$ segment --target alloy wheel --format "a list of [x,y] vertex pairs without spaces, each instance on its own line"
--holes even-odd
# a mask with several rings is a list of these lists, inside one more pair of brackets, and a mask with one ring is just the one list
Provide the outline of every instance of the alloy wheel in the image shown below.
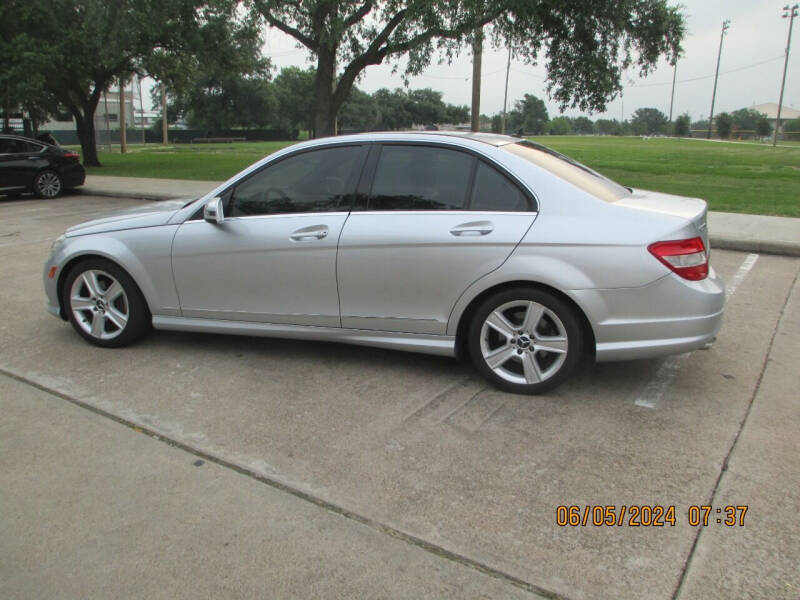
[[504,303],[489,313],[481,327],[479,343],[482,357],[488,367],[500,378],[515,384],[535,384],[548,380],[558,372],[566,360],[569,346],[566,329],[560,318],[551,310],[542,304],[531,300],[520,300]]
[[74,281],[71,287],[69,299],[70,303],[70,308],[77,324],[85,332],[94,338],[102,340],[110,340],[115,338],[123,332],[130,317],[130,307],[127,296],[123,287],[116,279],[103,270],[91,269],[82,272]]
[[59,195],[62,189],[62,185],[61,180],[57,174],[51,171],[45,171],[38,176],[36,182],[36,190],[38,194],[45,198],[53,198]]

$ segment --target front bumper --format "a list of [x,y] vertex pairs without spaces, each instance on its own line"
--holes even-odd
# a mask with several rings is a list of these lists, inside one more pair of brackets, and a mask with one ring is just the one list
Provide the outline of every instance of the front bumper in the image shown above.
[[[61,319],[65,318],[61,311],[57,287],[58,283],[58,279],[61,273],[61,265],[52,254],[44,264],[43,271],[43,280],[46,299],[46,309],[52,315]],[[50,271],[53,266],[57,267],[53,277],[50,277]]]
[[670,274],[646,286],[635,288],[624,288],[600,290],[573,290],[570,294],[584,310],[591,323],[596,339],[596,360],[600,362],[651,358],[688,352],[705,346],[714,340],[722,324],[725,301],[725,284],[712,268],[707,278],[697,282],[687,281],[674,274]]

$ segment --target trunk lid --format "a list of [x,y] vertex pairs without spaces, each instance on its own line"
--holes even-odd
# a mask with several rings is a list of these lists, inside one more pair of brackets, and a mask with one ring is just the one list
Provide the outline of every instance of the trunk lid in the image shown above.
[[707,204],[703,199],[686,197],[638,189],[633,189],[631,195],[617,201],[615,205],[628,207],[681,217],[685,218],[694,224],[703,240],[707,254],[710,250],[708,239],[707,216]]

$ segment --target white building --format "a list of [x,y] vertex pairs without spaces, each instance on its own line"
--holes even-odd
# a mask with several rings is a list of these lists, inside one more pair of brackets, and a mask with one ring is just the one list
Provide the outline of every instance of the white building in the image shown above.
[[[770,123],[770,124],[774,131],[777,121],[778,103],[770,102],[753,106],[752,109],[760,113],[765,114]],[[788,107],[784,105],[781,109],[781,130],[778,132],[782,134],[784,122],[800,118],[800,111],[793,108]]]

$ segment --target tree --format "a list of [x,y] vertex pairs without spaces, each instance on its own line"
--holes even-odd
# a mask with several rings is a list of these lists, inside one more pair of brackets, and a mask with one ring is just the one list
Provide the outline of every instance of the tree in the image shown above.
[[674,135],[678,137],[690,137],[691,135],[690,129],[691,125],[691,118],[688,113],[684,113],[677,118],[675,122],[674,129]]
[[635,111],[631,120],[634,134],[639,135],[654,135],[663,133],[665,127],[668,122],[667,116],[657,109],[653,108],[640,108]]
[[509,113],[507,123],[507,129],[510,131],[517,131],[521,128],[526,134],[535,135],[540,135],[544,133],[549,117],[548,112],[544,103],[540,98],[530,94],[525,94],[523,99],[516,101],[514,109]]
[[296,132],[301,129],[311,131],[313,127],[313,115],[314,103],[313,99],[314,71],[297,67],[284,67],[273,81],[273,87],[277,102],[277,122],[278,128],[289,133],[293,140]]
[[621,76],[625,69],[636,66],[642,75],[648,75],[662,55],[677,56],[684,33],[684,20],[677,7],[668,6],[668,0],[598,0],[588,3],[563,0],[343,0],[336,2],[329,0],[251,0],[254,9],[268,24],[291,36],[310,51],[316,60],[314,125],[316,136],[332,135],[338,112],[356,81],[366,67],[405,58],[404,76],[418,74],[430,63],[436,53],[450,60],[471,40],[475,30],[492,23],[490,34],[495,43],[511,47],[516,56],[533,63],[545,48],[548,71],[548,92],[562,106],[580,106],[582,110],[603,110],[608,100],[621,91]]
[[782,130],[787,133],[795,133],[800,132],[800,118],[795,119],[787,121],[782,121]]
[[753,109],[745,108],[734,111],[731,113],[734,129],[742,131],[755,131],[758,120],[766,115]]
[[9,43],[28,51],[4,55],[4,70],[13,63],[14,69],[38,75],[43,79],[42,89],[70,112],[74,118],[85,165],[99,166],[96,147],[94,115],[102,94],[117,80],[126,78],[135,72],[140,61],[160,47],[178,53],[186,47],[183,42],[199,29],[201,23],[223,13],[228,22],[233,22],[236,2],[232,0],[105,0],[3,0],[0,21],[10,20],[15,28]]
[[584,116],[580,116],[572,120],[572,128],[575,133],[587,135],[588,134],[593,134],[595,130],[594,123],[588,118]]
[[761,116],[756,123],[755,131],[757,137],[766,137],[772,135],[772,126],[766,116]]
[[[166,82],[169,100],[168,113],[172,118],[183,117],[194,128],[220,130],[242,127],[264,127],[274,120],[276,101],[270,84],[271,61],[260,54],[260,29],[254,21],[229,21],[230,14],[223,12],[205,17],[196,34],[184,41],[184,45],[190,52],[180,52],[157,50],[141,60],[141,66]],[[160,104],[160,85],[153,92],[153,101]]]
[[466,105],[459,105],[447,104],[445,110],[445,122],[455,124],[463,123],[469,121],[470,115],[470,107]]
[[429,88],[410,90],[407,94],[407,109],[411,117],[413,124],[422,125],[428,125],[446,121],[446,106],[442,99],[442,93]]
[[733,120],[730,114],[726,112],[724,112],[717,115],[714,120],[716,125],[717,132],[719,137],[725,139],[729,138],[732,130]]
[[615,119],[599,119],[595,122],[596,132],[602,135],[621,135],[621,130],[619,122]]
[[374,98],[369,94],[355,87],[354,87],[339,113],[339,128],[363,131],[370,130],[374,128],[377,122],[377,108]]
[[408,110],[407,97],[404,91],[400,88],[393,90],[394,91],[383,88],[376,91],[373,95],[378,113],[378,121],[377,128],[383,130],[392,130],[405,129],[410,127],[412,123],[412,118]]
[[568,135],[572,132],[570,122],[567,117],[558,117],[549,121],[548,126],[548,133],[551,135]]

